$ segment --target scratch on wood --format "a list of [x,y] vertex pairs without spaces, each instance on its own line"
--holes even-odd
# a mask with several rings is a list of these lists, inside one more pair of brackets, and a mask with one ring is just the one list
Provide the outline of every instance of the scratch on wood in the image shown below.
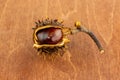
[[21,47],[25,45],[21,43],[22,44],[20,44],[16,47],[15,47],[9,51],[9,54],[7,55],[7,59],[17,50]]
[[68,57],[67,59],[72,67],[73,67],[74,73],[74,79],[72,80],[76,80],[77,75],[77,71],[75,65],[72,63],[71,58],[71,54],[69,54],[70,52],[65,53],[69,56]]
[[[101,36],[106,43],[108,45],[112,38],[113,32],[113,20],[114,12],[115,4],[115,0],[113,0],[113,6],[111,7],[114,7],[110,10],[112,11],[111,14],[111,18],[109,20],[110,27],[108,28],[111,28],[111,32],[110,33],[109,38],[103,37],[104,36],[100,33]],[[92,4],[94,9],[93,10],[95,21],[95,23],[98,29],[99,26],[97,22],[97,20],[95,8],[95,1],[93,0]],[[98,30],[99,32],[99,29]]]
[[[95,3],[94,0],[92,0],[91,3],[93,6],[93,10],[95,21],[97,27],[98,25],[96,19],[95,7]],[[101,80],[102,78],[100,70],[100,67],[98,63],[98,60],[96,61],[98,66],[98,71],[99,79]]]
[[112,8],[111,17],[109,21],[109,22],[111,26],[112,30],[111,34],[112,32],[110,39],[111,40],[113,36],[113,28],[114,22],[113,24],[114,20],[113,22],[114,18],[113,20],[114,17],[115,7],[116,0],[113,0],[113,4]]
[[[66,14],[63,14],[62,12],[61,16],[62,14],[61,18],[65,20],[71,15],[75,13],[76,11],[77,13],[77,0],[74,0],[74,9],[70,11]],[[61,3],[60,5],[60,0],[59,2],[61,9],[62,7]]]

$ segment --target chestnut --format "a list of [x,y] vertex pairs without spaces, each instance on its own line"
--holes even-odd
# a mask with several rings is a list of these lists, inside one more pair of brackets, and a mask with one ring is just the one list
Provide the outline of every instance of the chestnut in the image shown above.
[[62,30],[60,28],[50,27],[51,28],[46,28],[38,31],[37,33],[37,37],[40,44],[56,44],[62,40],[63,36]]

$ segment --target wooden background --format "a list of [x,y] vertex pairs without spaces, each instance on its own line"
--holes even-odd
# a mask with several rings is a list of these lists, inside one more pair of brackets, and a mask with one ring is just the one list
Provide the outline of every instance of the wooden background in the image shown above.
[[[120,80],[120,24],[120,0],[0,0],[0,80]],[[68,37],[71,39],[71,43],[70,43],[67,51],[64,55],[63,57],[58,57],[54,59],[54,61],[47,59],[42,59],[44,58],[37,55],[36,56],[37,52],[32,46],[33,46],[32,36],[33,32],[31,28],[35,26],[34,22],[38,20],[39,19],[45,19],[46,15],[47,16],[52,19],[58,18],[64,20],[64,25],[67,27],[73,27],[75,21],[81,21],[83,25],[84,25],[89,29],[93,31],[100,41],[103,46],[104,46],[105,52],[104,54],[99,54],[99,52],[95,44],[89,36],[83,33],[79,33],[75,35]]]

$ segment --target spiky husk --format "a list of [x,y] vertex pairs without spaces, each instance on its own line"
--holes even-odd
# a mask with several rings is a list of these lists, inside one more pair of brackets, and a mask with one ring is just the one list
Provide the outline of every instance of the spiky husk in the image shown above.
[[[65,45],[61,47],[51,47],[53,48],[49,47],[43,47],[38,49],[38,54],[41,54],[50,55],[54,54],[62,56],[65,52],[66,47],[65,46],[67,45]],[[52,20],[51,18],[51,20],[48,18],[44,20],[39,21],[41,20],[38,20],[38,22],[35,22],[36,24],[35,28],[32,29],[38,29],[36,28],[41,27],[49,25],[58,26],[63,27],[63,23],[62,25],[63,21],[60,21],[57,19]]]

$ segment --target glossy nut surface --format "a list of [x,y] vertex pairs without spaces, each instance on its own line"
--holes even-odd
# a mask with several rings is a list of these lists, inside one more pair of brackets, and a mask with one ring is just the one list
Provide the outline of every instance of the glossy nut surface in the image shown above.
[[42,44],[56,44],[62,40],[63,36],[62,30],[60,28],[56,28],[52,27],[50,28],[48,28],[40,30],[37,32],[37,37],[41,45]]

